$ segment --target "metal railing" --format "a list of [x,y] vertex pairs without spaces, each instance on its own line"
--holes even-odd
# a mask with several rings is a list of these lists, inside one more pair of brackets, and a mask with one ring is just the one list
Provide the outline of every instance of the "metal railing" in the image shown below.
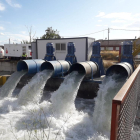
[[140,89],[140,64],[137,68],[127,81],[114,98],[112,102],[112,112],[111,129],[111,134],[110,139],[113,140],[130,140],[131,133],[131,129],[132,129],[136,114],[139,101]]

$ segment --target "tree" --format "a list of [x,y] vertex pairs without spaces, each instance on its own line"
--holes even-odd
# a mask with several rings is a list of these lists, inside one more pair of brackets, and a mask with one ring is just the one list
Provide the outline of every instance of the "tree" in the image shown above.
[[34,38],[34,37],[36,33],[36,32],[33,33],[32,29],[32,25],[29,29],[27,26],[25,26],[27,29],[29,36],[30,39],[29,42],[27,40],[26,42],[31,43]]
[[27,40],[23,40],[22,39],[21,44],[29,44],[32,43]]
[[53,27],[48,27],[46,31],[45,29],[46,33],[47,34],[45,34],[41,37],[39,38],[44,39],[50,39],[61,38],[58,31],[53,29],[51,28]]

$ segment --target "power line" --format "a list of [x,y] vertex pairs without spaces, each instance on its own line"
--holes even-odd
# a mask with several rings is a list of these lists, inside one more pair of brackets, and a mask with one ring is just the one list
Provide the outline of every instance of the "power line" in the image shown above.
[[[92,33],[82,35],[74,36],[63,36],[66,37],[74,37],[85,36],[94,34],[105,31],[105,30],[109,30],[107,29],[106,29]],[[140,31],[140,30],[135,30],[123,29],[118,29],[110,28],[108,29],[114,30],[118,30],[131,31]]]
[[140,30],[135,30],[123,29],[118,29],[110,28],[108,29],[106,29],[92,33],[82,35],[74,36],[63,36],[66,37],[74,37],[85,36],[89,35],[94,34],[105,31],[105,30],[109,30],[109,29],[114,30],[118,30],[131,31],[140,31]]

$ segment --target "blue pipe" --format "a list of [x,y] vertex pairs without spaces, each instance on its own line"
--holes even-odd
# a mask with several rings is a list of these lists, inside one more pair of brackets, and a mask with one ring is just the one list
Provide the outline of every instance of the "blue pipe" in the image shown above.
[[66,62],[68,61],[60,60],[56,60],[58,61],[47,61],[41,64],[41,71],[45,69],[46,69],[50,70],[48,69],[53,70],[53,76],[52,74],[53,77],[62,76],[68,73],[70,68],[70,63]]
[[46,62],[44,60],[40,59],[34,59],[30,60],[23,60],[18,62],[17,67],[17,71],[27,70],[28,72],[28,74],[32,74],[36,73],[40,71],[40,67],[43,62]]

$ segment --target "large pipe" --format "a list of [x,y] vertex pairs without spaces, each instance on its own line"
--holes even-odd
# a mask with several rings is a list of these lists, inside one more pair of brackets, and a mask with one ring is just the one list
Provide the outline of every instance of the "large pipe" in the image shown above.
[[34,59],[30,60],[23,60],[18,62],[17,67],[17,71],[27,70],[28,72],[28,74],[32,74],[36,73],[40,71],[40,67],[43,62],[46,62],[44,60],[40,59]]
[[98,70],[98,64],[94,62],[90,61],[85,61],[87,62],[81,62],[73,64],[70,69],[70,72],[74,71],[78,71],[78,73],[82,73],[86,75],[84,76],[88,78],[93,78],[93,74],[94,75],[98,72],[99,68]]
[[55,77],[58,76],[62,76],[66,74],[66,72],[67,74],[70,68],[70,64],[66,61],[62,60],[58,60],[56,61],[47,61],[41,64],[41,71],[45,69],[46,69],[50,70],[48,69],[53,70],[53,75],[51,75]]
[[118,63],[108,68],[106,72],[106,76],[109,76],[115,74],[119,74],[121,76],[126,77],[130,77],[133,72],[133,68],[132,65],[126,62],[122,62],[124,63]]

